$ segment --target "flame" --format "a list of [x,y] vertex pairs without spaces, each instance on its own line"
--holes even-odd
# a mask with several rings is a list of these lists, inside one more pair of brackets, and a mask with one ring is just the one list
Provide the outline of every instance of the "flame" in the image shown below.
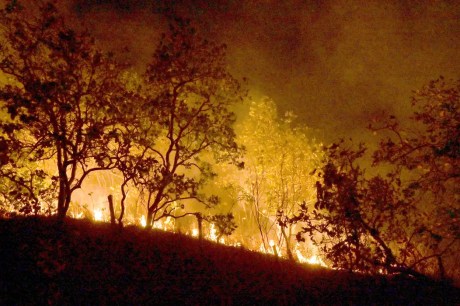
[[153,224],[153,228],[163,230],[163,222],[160,220],[156,221]]
[[70,213],[70,214],[72,218],[77,219],[82,219],[84,217],[84,213],[82,212],[77,213],[73,212]]
[[174,231],[174,227],[175,223],[173,218],[168,216],[164,221],[162,220],[158,220],[154,222],[153,227],[153,228],[158,229],[165,231]]
[[[300,245],[298,243],[294,249],[298,262],[325,267],[328,267],[321,257],[317,255],[317,248],[311,244],[306,253],[312,256],[306,256],[304,252],[300,249]],[[233,239],[226,239],[223,237],[219,238],[217,226],[213,223],[210,223],[206,234],[206,226],[203,230],[203,238],[229,246],[237,247],[241,247],[243,243],[236,241]],[[244,245],[247,249],[260,252],[266,254],[270,254],[277,257],[283,257],[284,251],[274,239],[270,239],[266,244],[262,243],[258,249],[250,246],[252,245]],[[168,216],[167,218],[158,220],[153,223],[153,228],[159,229],[165,231],[175,231],[175,219]],[[93,220],[99,222],[107,222],[107,219],[104,218],[103,209],[99,208],[92,209]],[[147,227],[146,216],[142,214],[140,218],[127,219],[125,224],[136,224],[143,227]],[[70,217],[78,219],[85,218],[85,212],[80,209],[75,211],[70,212]],[[195,227],[185,233],[194,237],[199,237],[199,229]]]
[[99,209],[95,209],[93,212],[93,216],[95,221],[103,221],[103,214],[101,210]]
[[327,266],[324,262],[318,255],[314,254],[313,255],[309,257],[305,257],[298,248],[298,245],[296,245],[296,254],[299,262],[301,263],[305,263],[313,265],[317,265],[325,267],[327,267]]
[[217,231],[215,227],[214,223],[211,223],[209,235],[210,240],[215,241],[216,243],[217,239]]
[[147,223],[146,222],[146,217],[143,215],[142,215],[139,221],[141,226],[144,227],[146,227]]
[[262,243],[259,248],[259,252],[266,254],[269,254],[274,255],[278,257],[282,257],[281,249],[279,247],[275,242],[274,240],[270,239],[268,245],[269,243],[269,247],[268,248]]
[[199,233],[199,230],[197,228],[193,228],[195,229],[192,229],[192,231],[191,235],[194,237],[198,237]]
[[316,255],[312,255],[311,257],[307,258],[306,262],[313,265],[319,265],[325,267],[327,266],[321,258]]

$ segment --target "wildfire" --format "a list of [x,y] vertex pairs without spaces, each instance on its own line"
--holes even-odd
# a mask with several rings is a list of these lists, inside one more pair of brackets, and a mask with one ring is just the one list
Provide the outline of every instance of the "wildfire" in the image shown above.
[[278,257],[281,257],[282,255],[281,251],[279,247],[275,242],[275,241],[271,239],[268,244],[269,244],[269,246],[268,248],[262,243],[259,248],[259,252],[266,254],[269,254],[274,255]]
[[[304,256],[304,253],[300,249],[300,245],[297,243],[294,249],[298,262],[312,265],[316,265],[324,267],[328,267],[321,257],[316,254],[314,245],[309,249],[311,256]],[[223,237],[219,238],[217,229],[214,223],[210,223],[207,233],[203,233],[204,238],[215,242],[230,246],[241,247],[242,243],[236,242],[226,241]],[[262,243],[257,251],[266,254],[273,255],[279,257],[283,257],[283,252],[279,245],[273,239],[269,239],[268,245]],[[158,220],[153,223],[153,228],[165,231],[174,231],[175,222],[174,218],[168,217],[164,220]],[[94,209],[92,212],[94,221],[98,221],[99,222],[104,221],[103,211],[100,209]],[[143,227],[147,227],[146,216],[142,215],[138,220],[133,222]],[[192,228],[191,231],[187,231],[187,234],[193,237],[199,237],[199,232],[198,228]],[[72,212],[71,216],[74,218],[84,218],[84,212],[75,213],[77,212]]]
[[144,215],[142,215],[140,219],[140,223],[142,227],[146,227],[147,223],[146,224],[146,219]]
[[79,219],[83,219],[84,217],[84,213],[82,212],[77,213],[71,212],[71,214],[70,214],[72,218]]
[[316,255],[312,255],[312,256],[306,259],[306,263],[315,265],[319,265],[325,267],[327,266],[321,258]]
[[324,262],[318,255],[314,254],[313,255],[309,257],[305,257],[299,249],[299,245],[297,243],[295,251],[299,262],[301,263],[305,263],[313,265],[317,265],[325,267],[327,267],[327,266]]
[[190,234],[194,237],[198,237],[199,235],[199,230],[197,228],[193,228],[195,229],[192,229],[192,234]]
[[210,241],[211,240],[216,242],[217,240],[217,231],[214,224],[212,222],[211,224],[209,234]]
[[95,221],[103,221],[103,214],[101,210],[99,209],[95,209],[93,213],[93,217]]
[[153,225],[153,228],[158,229],[165,231],[174,231],[174,219],[168,216],[165,221],[161,220],[155,221]]

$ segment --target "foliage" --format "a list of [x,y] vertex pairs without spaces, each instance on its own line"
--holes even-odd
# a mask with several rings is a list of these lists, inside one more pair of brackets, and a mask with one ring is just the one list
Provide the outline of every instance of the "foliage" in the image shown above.
[[459,216],[460,210],[459,201],[460,181],[460,81],[445,81],[443,77],[431,82],[420,90],[416,91],[411,103],[415,110],[412,120],[419,124],[412,128],[402,127],[398,121],[393,117],[382,126],[370,127],[376,131],[388,132],[389,136],[381,141],[379,150],[374,153],[373,157],[376,164],[387,164],[395,167],[390,174],[395,177],[402,176],[406,179],[406,192],[412,194],[422,204],[427,208],[430,218],[434,216],[436,221],[429,226],[445,238],[458,239],[460,232]]
[[[46,173],[40,169],[36,169],[30,164],[18,167],[18,163],[12,161],[8,166],[0,168],[0,174],[2,178],[2,184],[0,187],[0,207],[8,213],[35,214],[43,213],[49,215],[54,212],[52,208],[56,193],[56,181],[47,179]],[[46,207],[42,206],[46,203]]]
[[[78,33],[68,27],[52,2],[41,4],[37,13],[33,13],[24,9],[13,1],[1,13],[0,21],[3,38],[0,50],[0,71],[9,81],[0,87],[0,100],[2,108],[7,111],[9,118],[2,118],[1,127],[2,139],[8,143],[9,158],[2,158],[2,167],[15,168],[17,160],[25,157],[36,166],[42,163],[54,163],[54,168],[51,172],[39,171],[57,183],[57,212],[59,217],[64,217],[69,207],[72,193],[81,186],[85,178],[92,172],[114,167],[114,162],[107,153],[108,149],[117,137],[116,124],[122,119],[126,109],[122,107],[126,102],[127,94],[119,78],[121,67],[111,57],[103,54],[95,48],[93,40],[88,33]],[[37,197],[37,192],[28,189],[31,198]],[[21,183],[19,178],[10,178],[11,182]],[[30,182],[34,178],[30,177],[26,181]]]
[[[321,171],[321,181],[317,181],[317,200],[311,214],[305,204],[301,208],[301,213],[290,221],[294,222],[301,221],[306,222],[298,236],[298,240],[303,240],[302,233],[308,233],[313,242],[319,246],[333,266],[345,269],[372,272],[377,272],[382,270],[399,268],[400,262],[396,260],[393,248],[397,247],[403,248],[409,244],[408,235],[404,230],[411,225],[409,215],[410,203],[400,196],[400,191],[395,183],[378,176],[367,179],[362,169],[356,164],[356,160],[363,156],[365,150],[362,145],[356,150],[344,148],[338,145],[333,145],[326,150],[327,161]],[[403,258],[407,254],[401,254]],[[408,248],[404,251],[409,252]]]
[[236,230],[237,226],[237,225],[234,220],[234,217],[232,213],[227,213],[229,214],[217,214],[206,218],[208,222],[214,223],[217,228],[217,242],[223,236],[229,236]]
[[269,248],[269,240],[275,241],[278,246],[284,248],[288,257],[292,259],[291,235],[292,229],[290,225],[287,229],[276,224],[283,218],[292,217],[300,203],[306,201],[310,203],[314,200],[314,190],[312,186],[316,177],[310,174],[313,169],[319,165],[321,153],[309,130],[295,125],[295,116],[291,113],[287,113],[283,116],[278,116],[275,103],[267,98],[252,102],[249,109],[249,116],[239,127],[239,141],[246,149],[244,160],[244,170],[237,174],[233,174],[240,201],[250,213],[244,216],[250,222],[255,223],[265,249]]
[[225,162],[236,163],[240,153],[236,143],[233,127],[236,115],[230,110],[234,104],[242,100],[244,94],[238,82],[227,71],[225,63],[225,46],[218,46],[200,37],[187,20],[177,19],[171,22],[169,35],[164,35],[145,74],[146,92],[146,103],[143,110],[150,116],[150,124],[141,134],[149,135],[155,130],[156,138],[139,136],[136,166],[136,172],[133,178],[136,186],[144,193],[147,210],[147,223],[150,227],[154,221],[169,215],[179,208],[183,210],[190,201],[197,201],[208,207],[216,206],[218,199],[215,195],[206,196],[200,191],[208,180],[214,177],[213,163]]
[[212,44],[198,35],[188,21],[177,18],[171,21],[170,33],[163,35],[143,77],[126,70],[127,66],[116,62],[112,54],[104,54],[96,48],[92,37],[86,32],[79,33],[68,27],[53,2],[40,3],[36,12],[31,5],[26,9],[12,0],[1,13],[1,27],[3,42],[0,51],[0,71],[2,78],[0,90],[1,115],[0,136],[0,179],[5,182],[1,200],[15,206],[20,200],[24,205],[23,212],[38,212],[43,201],[57,202],[57,213],[60,218],[65,216],[71,202],[72,195],[92,173],[104,170],[118,171],[122,177],[120,188],[121,196],[118,223],[122,224],[128,189],[134,185],[147,206],[147,222],[151,226],[153,222],[167,216],[180,217],[175,213],[180,210],[188,214],[185,204],[197,201],[210,208],[220,202],[216,195],[204,195],[202,188],[214,175],[213,164],[221,162],[236,163],[241,151],[235,141],[233,126],[235,115],[230,109],[245,96],[239,84],[227,71],[225,61],[225,46]]
[[303,240],[303,234],[307,233],[318,244],[335,267],[368,272],[402,272],[418,276],[437,273],[442,278],[446,277],[446,264],[453,275],[459,269],[454,257],[459,248],[458,188],[460,184],[458,171],[459,167],[459,83],[446,83],[442,78],[432,82],[414,95],[412,104],[416,109],[412,118],[413,124],[408,127],[402,127],[399,121],[393,116],[379,127],[370,126],[375,131],[388,134],[373,155],[374,167],[384,175],[368,176],[358,165],[358,160],[365,154],[365,147],[361,144],[357,149],[347,148],[343,141],[326,149],[326,158],[321,173],[321,180],[317,182],[317,201],[313,211],[309,212],[307,206],[303,205],[299,215],[289,221],[294,222],[302,221],[307,223],[298,234],[298,240]]
[[439,79],[430,82],[420,90],[416,91],[411,101],[414,113],[411,118],[414,123],[411,127],[404,126],[393,117],[381,126],[370,126],[375,131],[386,133],[388,136],[381,141],[380,147],[373,155],[374,163],[388,165],[392,167],[388,176],[401,179],[405,196],[412,199],[412,201],[422,213],[417,229],[420,237],[417,241],[421,249],[419,254],[412,265],[422,268],[430,260],[435,259],[439,276],[443,278],[448,270],[451,275],[460,272],[460,268],[454,258],[460,247],[460,98],[460,81],[446,80],[441,76]]

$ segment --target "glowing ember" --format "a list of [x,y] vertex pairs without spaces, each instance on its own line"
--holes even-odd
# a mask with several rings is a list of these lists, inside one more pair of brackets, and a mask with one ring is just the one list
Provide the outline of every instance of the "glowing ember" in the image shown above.
[[[300,249],[300,245],[296,244],[294,250],[298,262],[325,267],[328,267],[322,259],[316,253],[316,247],[309,245],[307,254],[312,256],[304,256],[305,252]],[[214,223],[210,223],[208,227],[204,227],[203,230],[208,230],[203,232],[203,238],[211,241],[229,246],[238,247],[242,247],[242,243],[223,237],[219,237],[218,229]],[[275,239],[269,239],[267,244],[261,243],[259,249],[249,246],[245,246],[250,250],[257,251],[266,254],[272,255],[278,257],[284,257],[285,249],[277,243]],[[176,220],[170,217],[153,222],[153,228],[173,232],[175,231]],[[103,209],[97,208],[92,210],[93,220],[99,222],[107,222],[108,220],[104,218]],[[147,226],[146,216],[141,214],[140,218],[128,219],[125,224],[136,224],[143,227]],[[81,219],[88,215],[81,211],[72,211],[70,214],[72,218]],[[186,231],[186,234],[195,237],[200,237],[199,228],[192,228]]]
[[140,219],[140,223],[142,227],[146,227],[146,219],[144,215],[142,215]]
[[193,229],[192,230],[192,236],[194,237],[198,237],[199,233],[199,230],[195,228]]
[[211,224],[209,236],[210,240],[215,241],[217,241],[217,234],[216,236],[217,231],[214,224],[212,222]]
[[72,218],[78,219],[82,219],[84,216],[83,212],[75,213],[72,212],[71,215]]
[[165,231],[174,231],[174,219],[168,216],[164,221],[162,220],[158,220],[154,222],[153,227],[153,228],[158,229]]
[[101,210],[99,209],[95,209],[93,213],[94,220],[97,221],[103,221],[103,214]]
[[316,255],[314,255],[312,256],[305,261],[310,264],[323,266],[326,267],[326,264],[322,261],[323,260]]
[[267,249],[263,243],[262,243],[259,248],[259,252],[267,254],[276,255],[274,256],[281,257],[282,255],[281,250],[274,240],[270,239],[268,245],[269,243],[269,247]]
[[299,262],[314,265],[319,265],[324,267],[328,267],[327,266],[321,258],[316,255],[315,254],[307,258],[308,257],[303,256],[303,254],[297,248],[296,253],[297,257]]

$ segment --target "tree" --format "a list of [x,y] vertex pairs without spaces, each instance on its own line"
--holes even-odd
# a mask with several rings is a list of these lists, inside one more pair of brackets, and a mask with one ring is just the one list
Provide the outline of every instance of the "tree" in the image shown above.
[[344,143],[333,145],[326,150],[326,161],[320,173],[321,180],[316,183],[317,191],[317,200],[311,214],[308,207],[303,204],[299,215],[291,219],[293,223],[300,221],[305,223],[297,236],[299,241],[305,240],[302,234],[309,234],[311,240],[320,247],[334,267],[357,271],[376,272],[383,269],[396,269],[396,256],[393,246],[402,248],[408,244],[410,235],[403,230],[412,226],[409,216],[410,202],[401,197],[397,185],[391,180],[376,176],[369,179],[364,176],[364,171],[358,166],[356,161],[363,156],[365,149],[362,145],[356,150],[343,147]]
[[220,241],[223,235],[224,236],[230,236],[234,231],[237,227],[236,223],[234,221],[234,217],[232,213],[227,213],[229,214],[218,214],[208,217],[208,221],[215,225],[217,228],[217,232],[216,241]]
[[1,12],[1,22],[2,42],[0,50],[0,72],[7,78],[7,82],[0,87],[0,105],[8,112],[8,118],[2,118],[1,129],[3,140],[9,143],[9,157],[2,166],[15,166],[12,156],[21,157],[27,156],[29,162],[41,167],[41,174],[52,175],[51,179],[57,181],[57,214],[61,219],[65,216],[70,204],[72,193],[81,186],[86,177],[92,172],[113,168],[115,163],[107,153],[109,147],[115,149],[113,143],[118,137],[116,126],[130,107],[125,107],[129,98],[119,77],[122,67],[109,55],[105,55],[96,49],[93,40],[87,32],[78,33],[68,27],[52,2],[41,4],[37,13],[27,11],[13,0]]
[[453,256],[459,250],[460,226],[460,124],[460,81],[446,80],[442,77],[430,82],[420,90],[414,92],[411,104],[414,109],[412,118],[413,125],[408,127],[404,125],[392,116],[385,122],[378,126],[370,126],[371,130],[388,135],[380,143],[380,147],[373,155],[374,163],[393,167],[388,176],[400,177],[404,185],[404,192],[410,194],[413,198],[413,202],[423,214],[418,230],[420,248],[423,248],[411,264],[412,266],[422,268],[434,260],[441,278],[445,277],[446,270],[444,266],[447,262],[450,271],[460,271]]
[[[187,212],[178,215],[174,213],[185,208],[185,204],[192,201],[197,201],[208,207],[216,205],[219,199],[215,196],[205,196],[200,191],[207,181],[215,176],[213,169],[213,163],[226,162],[237,163],[239,149],[236,143],[234,129],[235,115],[230,108],[242,99],[244,94],[238,81],[227,72],[225,62],[225,45],[219,46],[200,38],[188,21],[176,18],[170,25],[170,35],[164,35],[145,74],[147,102],[144,106],[144,112],[150,115],[149,124],[141,131],[138,143],[138,158],[135,164],[137,173],[134,179],[135,184],[144,193],[147,209],[147,226],[152,226],[153,222],[167,216],[180,217],[196,212]],[[143,137],[152,134],[156,137]]]
[[343,141],[326,149],[326,158],[321,173],[321,179],[317,183],[317,201],[312,212],[304,205],[298,215],[289,221],[294,222],[301,221],[307,223],[298,234],[298,240],[303,240],[303,234],[309,234],[322,249],[329,260],[337,267],[368,272],[400,272],[418,276],[437,273],[441,279],[446,277],[446,263],[452,273],[459,270],[455,258],[459,248],[459,165],[460,147],[459,82],[447,82],[442,78],[431,82],[420,91],[416,91],[411,103],[415,109],[411,124],[406,127],[393,116],[379,125],[369,127],[374,131],[385,135],[378,148],[373,154],[373,166],[381,175],[368,175],[358,166],[358,160],[364,156],[366,150],[363,144],[356,149],[346,147]]
[[52,212],[52,205],[56,195],[56,180],[48,180],[45,172],[31,163],[27,162],[27,158],[22,158],[18,160],[9,157],[0,167],[0,210],[4,210],[4,213],[38,214],[43,213],[50,215]]
[[319,165],[320,153],[313,139],[309,139],[310,132],[305,128],[294,125],[294,116],[290,113],[278,117],[275,103],[267,98],[257,101],[253,101],[250,106],[248,119],[241,123],[239,130],[239,140],[246,149],[244,160],[244,171],[236,176],[237,180],[235,183],[240,200],[250,212],[245,218],[256,225],[265,251],[270,251],[270,240],[280,248],[285,250],[288,258],[293,259],[292,233],[293,229],[292,223],[286,227],[278,226],[285,218],[293,216],[297,209],[298,205],[306,201],[310,203],[314,200],[314,189],[309,183],[313,184],[315,177],[309,173]]

